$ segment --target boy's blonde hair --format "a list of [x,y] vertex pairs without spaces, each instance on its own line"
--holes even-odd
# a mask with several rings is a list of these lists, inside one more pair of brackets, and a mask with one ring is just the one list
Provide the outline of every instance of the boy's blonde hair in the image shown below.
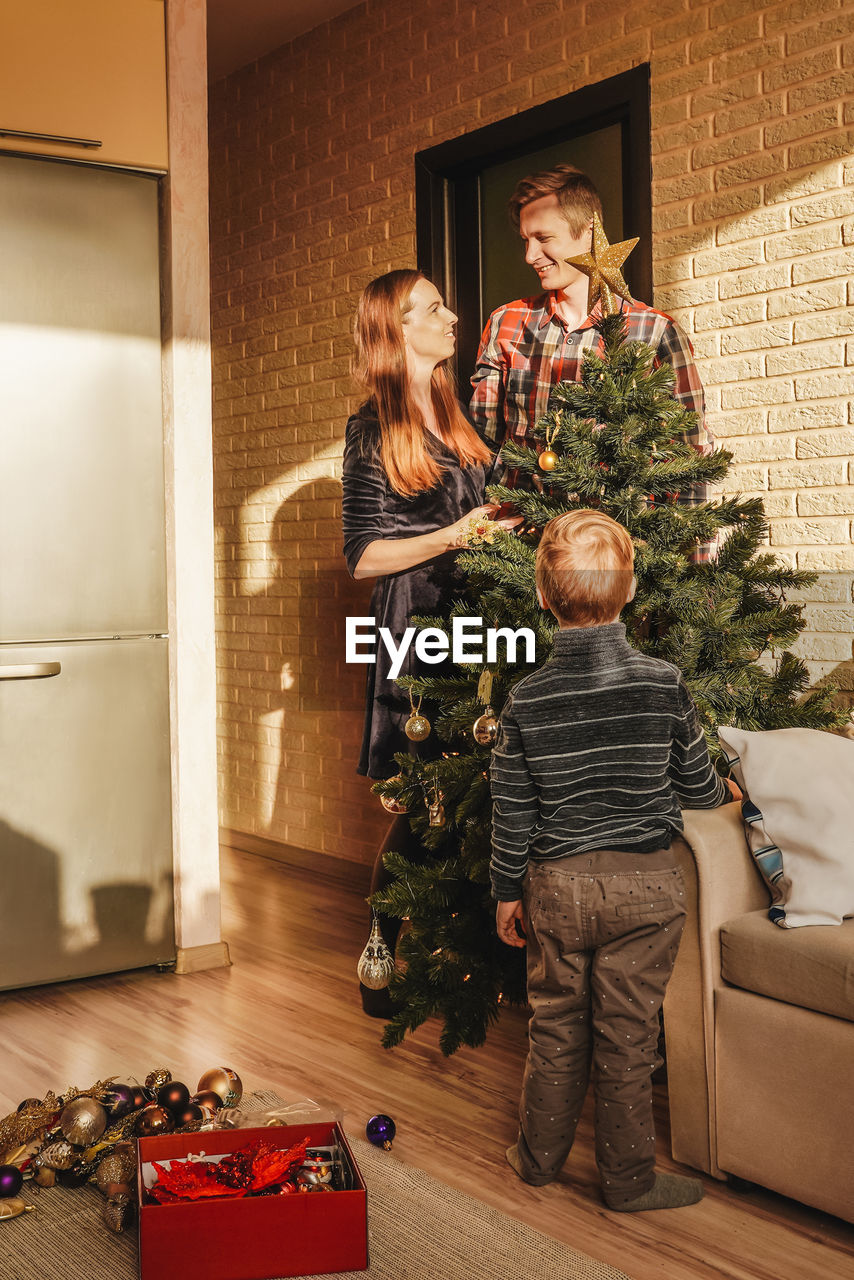
[[613,621],[628,600],[632,584],[634,547],[628,531],[606,514],[583,508],[552,519],[545,527],[536,554],[536,583],[547,603],[560,622],[576,626],[595,626]]

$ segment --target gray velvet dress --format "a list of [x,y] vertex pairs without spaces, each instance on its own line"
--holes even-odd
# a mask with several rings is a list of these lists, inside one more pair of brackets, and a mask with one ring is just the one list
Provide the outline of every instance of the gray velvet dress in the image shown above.
[[[370,405],[365,405],[347,422],[342,480],[344,553],[351,575],[368,544],[379,538],[407,538],[445,527],[482,502],[490,468],[479,465],[461,467],[458,458],[428,431],[428,447],[444,468],[442,479],[435,487],[406,499],[393,491],[380,462],[380,426]],[[377,578],[370,603],[377,630],[377,663],[367,666],[366,715],[358,772],[375,779],[386,779],[399,771],[393,757],[396,752],[412,752],[427,760],[439,754],[441,746],[435,732],[417,746],[406,737],[403,727],[410,714],[409,695],[388,677],[392,659],[378,637],[379,626],[387,627],[398,644],[413,615],[440,615],[446,612],[460,583],[454,550],[404,571]],[[421,664],[410,646],[399,675],[440,674],[442,666]],[[422,711],[431,716],[426,701]]]

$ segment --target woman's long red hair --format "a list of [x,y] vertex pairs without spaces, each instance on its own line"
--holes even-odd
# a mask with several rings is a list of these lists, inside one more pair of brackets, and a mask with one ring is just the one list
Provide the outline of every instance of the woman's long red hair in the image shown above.
[[[368,284],[358,303],[355,326],[356,376],[369,393],[376,409],[381,435],[381,461],[392,489],[406,497],[433,487],[441,479],[443,468],[425,445],[424,421],[410,390],[402,322],[411,305],[410,294],[423,273],[413,270],[393,270]],[[444,444],[456,454],[462,467],[491,461],[492,453],[461,412],[449,374],[442,363],[433,371],[431,393],[438,431]]]

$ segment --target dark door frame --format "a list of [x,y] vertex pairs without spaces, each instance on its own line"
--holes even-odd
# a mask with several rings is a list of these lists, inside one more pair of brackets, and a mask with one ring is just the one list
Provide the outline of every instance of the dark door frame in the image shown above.
[[650,67],[645,64],[415,154],[416,236],[418,266],[442,291],[450,307],[459,313],[457,354],[460,371],[473,371],[480,334],[480,170],[595,130],[617,124],[621,125],[623,148],[623,236],[638,236],[641,240],[626,265],[626,278],[633,295],[652,303],[650,96]]

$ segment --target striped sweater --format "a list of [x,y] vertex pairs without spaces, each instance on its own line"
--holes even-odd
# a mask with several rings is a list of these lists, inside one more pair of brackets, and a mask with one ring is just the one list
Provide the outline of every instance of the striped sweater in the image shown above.
[[636,652],[627,642],[622,622],[558,632],[550,661],[514,686],[501,717],[501,732],[492,756],[493,848],[491,867],[493,898],[510,901],[520,900],[528,859],[545,860],[602,849],[647,852],[670,845],[673,834],[682,831],[681,808],[714,808],[730,799],[730,791],[713,769],[695,707],[679,670],[674,665]]

